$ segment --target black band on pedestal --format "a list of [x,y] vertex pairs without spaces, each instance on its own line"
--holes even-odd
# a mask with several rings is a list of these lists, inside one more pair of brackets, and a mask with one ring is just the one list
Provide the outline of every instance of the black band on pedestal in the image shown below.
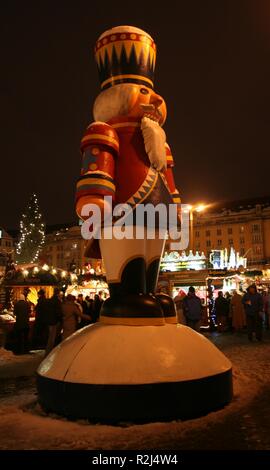
[[230,402],[232,398],[232,369],[216,375],[186,381],[148,384],[128,385],[93,384],[71,383],[52,379],[37,375],[37,384],[40,404],[47,412],[56,412],[69,418],[86,419],[96,422],[116,423],[121,421],[144,422],[162,420],[185,419],[197,417],[222,407]]

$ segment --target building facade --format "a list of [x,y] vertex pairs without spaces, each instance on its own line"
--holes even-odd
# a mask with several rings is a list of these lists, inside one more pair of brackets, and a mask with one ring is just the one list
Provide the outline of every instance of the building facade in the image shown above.
[[[15,249],[15,241],[13,237],[2,228],[0,226],[0,282],[1,282],[6,272],[6,268],[10,262],[14,257]],[[0,305],[3,305],[5,302],[6,295],[3,287],[0,287]]]
[[7,233],[4,229],[0,227],[0,254],[6,254],[11,255],[14,253],[15,247],[15,241],[12,236]]
[[47,233],[44,246],[40,258],[44,262],[53,267],[69,271],[75,271],[79,274],[90,269],[94,269],[96,271],[100,271],[102,269],[101,260],[92,259],[83,257],[87,241],[82,238],[81,233],[81,226],[62,226],[61,227],[48,233]]
[[205,210],[200,212],[193,211],[193,219],[190,228],[190,246],[186,249],[200,252],[204,252],[208,260],[212,250],[221,250],[227,249],[229,251],[231,247],[242,257],[247,258],[247,266],[252,268],[256,267],[261,268],[270,262],[270,197],[253,200],[248,200],[230,203],[223,205],[212,205],[206,206]]

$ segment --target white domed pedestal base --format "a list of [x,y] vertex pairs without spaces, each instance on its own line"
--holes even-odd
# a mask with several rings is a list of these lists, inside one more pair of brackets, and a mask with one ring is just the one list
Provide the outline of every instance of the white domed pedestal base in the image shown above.
[[47,410],[72,418],[87,418],[94,421],[105,422],[134,421],[141,422],[195,417],[219,408],[230,402],[232,395],[232,367],[230,361],[210,342],[203,336],[189,328],[181,325],[143,326],[110,325],[98,323],[80,330],[55,348],[43,361],[37,370],[37,384],[40,404]]

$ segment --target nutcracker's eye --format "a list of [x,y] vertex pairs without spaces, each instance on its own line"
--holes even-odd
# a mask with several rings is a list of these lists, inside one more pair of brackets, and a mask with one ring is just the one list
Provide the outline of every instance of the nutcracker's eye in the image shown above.
[[150,93],[149,92],[146,88],[141,88],[140,90],[140,94],[141,93],[146,95]]

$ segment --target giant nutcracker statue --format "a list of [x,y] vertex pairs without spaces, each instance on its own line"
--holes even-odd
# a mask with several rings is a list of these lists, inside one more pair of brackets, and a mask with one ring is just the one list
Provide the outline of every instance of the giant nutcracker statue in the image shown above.
[[[200,334],[182,325],[176,325],[175,307],[168,295],[155,293],[160,260],[165,241],[156,226],[161,222],[166,228],[169,220],[156,214],[150,223],[148,217],[139,218],[137,207],[157,207],[162,203],[166,210],[172,204],[180,203],[172,172],[174,161],[162,127],[166,118],[166,106],[163,98],[154,91],[153,78],[156,56],[156,46],[149,34],[135,27],[121,26],[107,31],[98,38],[95,51],[102,89],[94,104],[94,122],[88,126],[81,143],[83,161],[81,175],[77,184],[76,209],[80,218],[88,220],[91,207],[98,207],[102,215],[101,225],[89,229],[100,232],[100,240],[90,238],[85,255],[103,257],[111,296],[103,304],[99,322],[80,330],[55,348],[39,366],[37,379],[40,404],[46,409],[71,417],[107,421],[129,420],[142,421],[196,416],[224,405],[230,401],[232,394],[232,378],[231,365],[227,358]],[[105,236],[107,216],[111,209],[109,201],[121,208],[119,214],[114,214],[112,236]],[[130,228],[130,237],[121,237],[124,208],[128,208],[124,226]],[[139,226],[140,237],[135,230]]]

